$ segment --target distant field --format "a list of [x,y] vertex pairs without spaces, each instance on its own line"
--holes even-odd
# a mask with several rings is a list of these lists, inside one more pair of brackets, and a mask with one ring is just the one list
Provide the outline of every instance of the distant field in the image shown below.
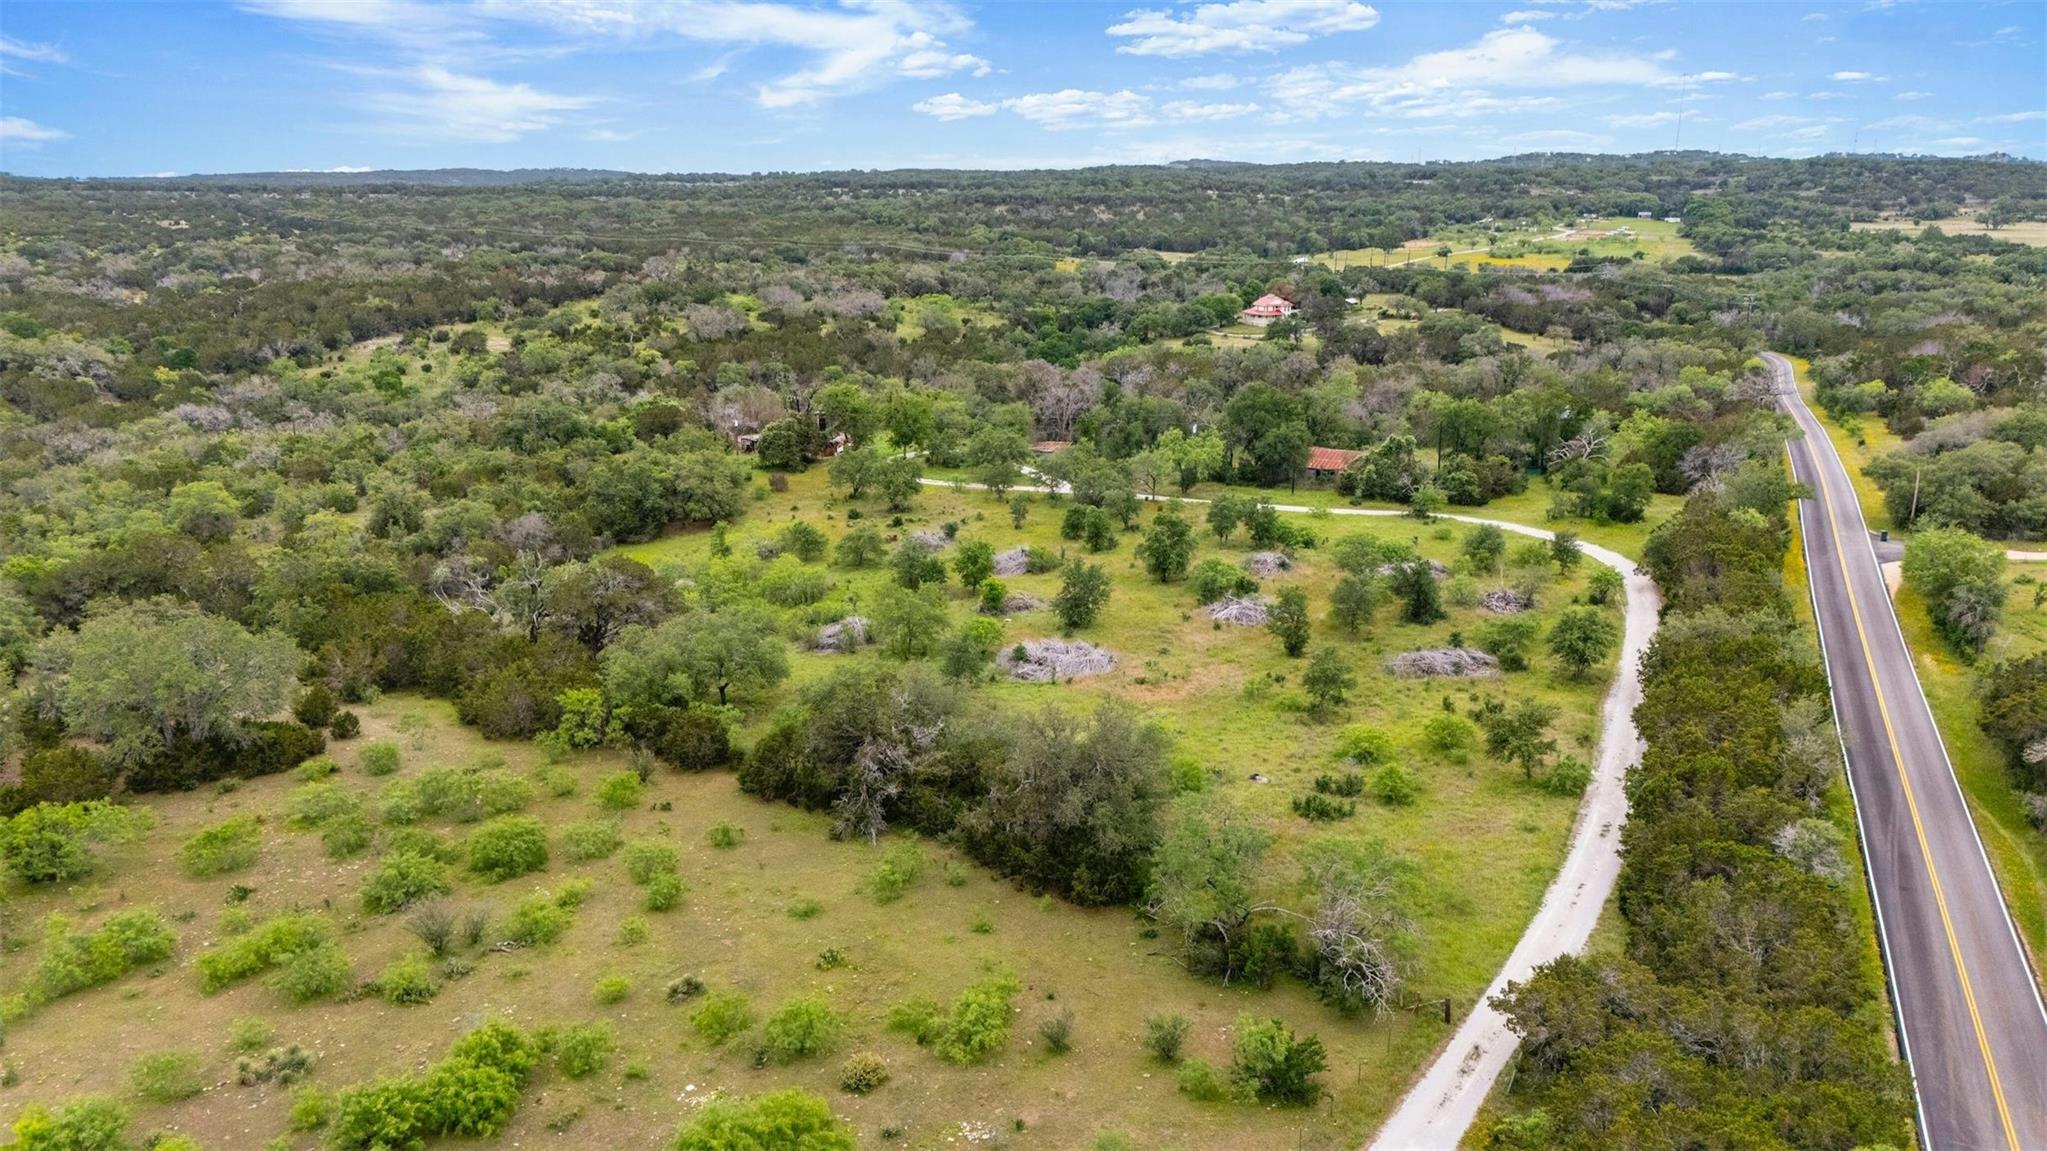
[[[1410,241],[1394,253],[1378,249],[1344,249],[1317,254],[1315,260],[1335,269],[1411,264],[1445,265],[1447,261],[1434,253],[1445,244],[1453,249],[1447,265],[1471,269],[1491,266],[1553,271],[1563,270],[1582,249],[1595,257],[1630,258],[1639,250],[1647,262],[1662,262],[1697,253],[1695,248],[1678,233],[1679,225],[1656,219],[1612,217],[1576,222],[1567,227],[1517,229],[1495,233],[1469,228],[1461,228],[1422,240]],[[1620,229],[1628,229],[1626,234],[1608,235]]]
[[2037,246],[2047,246],[2047,221],[2022,221],[1991,230],[1974,216],[1959,216],[1933,220],[1893,219],[1854,222],[1850,225],[1853,230],[1897,230],[1917,232],[1931,225],[1950,235],[1984,235],[2008,242]]

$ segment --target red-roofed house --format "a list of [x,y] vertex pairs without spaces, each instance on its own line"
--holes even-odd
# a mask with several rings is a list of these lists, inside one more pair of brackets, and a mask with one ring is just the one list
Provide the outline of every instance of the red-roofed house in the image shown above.
[[1270,293],[1262,296],[1239,314],[1244,323],[1260,326],[1265,326],[1276,320],[1291,316],[1296,309],[1290,301]]
[[1305,468],[1312,477],[1333,476],[1362,455],[1362,451],[1315,446],[1310,448]]

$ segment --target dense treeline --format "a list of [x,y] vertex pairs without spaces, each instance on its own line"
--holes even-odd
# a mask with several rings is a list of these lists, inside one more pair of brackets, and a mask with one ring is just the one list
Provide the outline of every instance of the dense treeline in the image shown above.
[[1666,619],[1644,663],[1644,699],[1635,713],[1647,750],[1631,773],[1618,906],[1627,928],[1624,955],[1607,961],[1574,957],[1551,962],[1500,1000],[1523,1044],[1514,1109],[1490,1131],[1491,1147],[1614,1147],[1849,1148],[1910,1143],[1911,1092],[1887,1045],[1887,1004],[1875,955],[1853,909],[1859,872],[1829,798],[1840,776],[1837,746],[1825,717],[1825,679],[1815,651],[1793,624],[1781,578],[1787,539],[1785,481],[1759,467],[1749,482],[1692,496],[1681,514],[1657,530],[1646,564],[1670,600]]

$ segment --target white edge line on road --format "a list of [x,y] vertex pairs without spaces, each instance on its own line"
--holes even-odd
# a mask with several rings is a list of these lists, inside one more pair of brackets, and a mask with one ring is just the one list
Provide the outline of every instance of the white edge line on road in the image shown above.
[[[1990,862],[1965,793],[1961,789],[1945,740],[1917,674],[1916,658],[1902,633],[1902,626],[1891,598],[1887,593],[1884,598],[1887,615],[1907,659],[1916,698],[1939,747],[1948,780],[1960,804],[1985,873],[1997,897],[1996,903],[2004,919],[2011,942],[2043,1023],[2047,1025],[2047,1000],[2043,1000],[2038,972],[2034,970],[2016,929],[2005,895]],[[1818,420],[1805,405],[1802,394],[1797,391],[1795,372],[1787,359],[1771,354],[1791,376],[1791,397],[1817,429]],[[1862,535],[1872,566],[1881,574],[1882,564],[1876,555],[1865,524]],[[1850,495],[1854,495],[1851,475],[1828,439],[1827,446],[1843,476],[1849,478]],[[1825,436],[1824,428],[1819,428],[1821,436]],[[1859,495],[1857,509],[1860,514]]]

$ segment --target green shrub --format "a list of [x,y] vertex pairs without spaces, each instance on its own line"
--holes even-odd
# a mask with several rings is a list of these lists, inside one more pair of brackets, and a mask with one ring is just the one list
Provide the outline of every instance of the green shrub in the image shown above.
[[518,1080],[501,1069],[450,1058],[430,1068],[418,1085],[428,1129],[440,1134],[478,1138],[495,1136],[509,1119],[518,1104],[520,1087]]
[[1317,793],[1342,798],[1355,798],[1364,794],[1366,787],[1366,777],[1362,772],[1347,771],[1339,775],[1319,774],[1314,783],[1314,789]]
[[718,1097],[701,1106],[676,1135],[675,1151],[832,1151],[856,1151],[857,1143],[851,1130],[833,1117],[826,1100],[797,1088],[748,1097]]
[[932,1042],[935,1053],[946,1061],[963,1066],[980,1063],[1007,1043],[1012,1013],[1012,1000],[1021,987],[1013,976],[1001,975],[982,980],[966,988],[948,1010],[943,1028]]
[[12,1125],[13,1147],[18,1151],[125,1151],[128,1145],[123,1138],[129,1120],[125,1109],[111,1099],[94,1095],[68,1100],[53,1111],[39,1103],[27,1103]]
[[1152,1056],[1161,1062],[1169,1064],[1179,1062],[1191,1025],[1185,1017],[1177,1014],[1152,1014],[1144,1022],[1143,1044]]
[[685,885],[679,876],[672,871],[655,875],[646,885],[643,901],[645,910],[656,912],[668,911],[678,905],[685,891]]
[[1176,1086],[1181,1093],[1198,1102],[1219,1102],[1229,1099],[1232,1093],[1230,1083],[1223,1073],[1211,1063],[1197,1058],[1188,1060],[1180,1065],[1175,1075]]
[[613,1029],[609,1023],[599,1021],[566,1028],[557,1038],[554,1051],[556,1066],[564,1075],[572,1079],[584,1078],[601,1070],[611,1057],[615,1049]]
[[745,834],[744,829],[727,821],[718,821],[707,830],[707,841],[710,846],[719,849],[731,849],[737,847],[744,839]]
[[387,836],[384,846],[384,855],[412,854],[433,860],[444,865],[451,865],[461,862],[463,858],[462,849],[451,844],[429,830],[419,827],[403,827]]
[[1590,783],[1592,772],[1589,766],[1572,756],[1563,756],[1537,779],[1538,787],[1547,794],[1567,797],[1581,795]]
[[1231,1072],[1232,1081],[1261,1102],[1295,1106],[1310,1106],[1318,1100],[1322,1090],[1312,1077],[1327,1067],[1323,1046],[1313,1037],[1297,1040],[1292,1031],[1276,1018],[1261,1022],[1244,1016],[1239,1021]]
[[334,1097],[317,1087],[307,1086],[295,1091],[287,1119],[287,1128],[292,1131],[312,1131],[327,1126],[334,1114]]
[[1407,806],[1413,804],[1419,793],[1419,785],[1412,773],[1398,763],[1388,763],[1372,775],[1371,788],[1374,798],[1382,804],[1389,806]]
[[137,909],[111,915],[97,930],[84,933],[74,931],[68,919],[53,914],[46,922],[44,949],[37,968],[36,989],[42,998],[52,999],[111,982],[137,967],[167,959],[173,951],[176,937],[161,915],[152,909]]
[[259,1017],[247,1016],[234,1019],[229,1026],[229,1048],[236,1053],[247,1054],[262,1050],[270,1046],[275,1038],[274,1028],[268,1021]]
[[335,716],[329,726],[329,732],[335,740],[353,740],[360,732],[361,724],[359,716],[352,711],[344,710]]
[[196,1096],[204,1088],[201,1077],[202,1061],[197,1054],[181,1051],[164,1051],[147,1054],[137,1060],[130,1070],[130,1083],[135,1094],[146,1101],[157,1104],[170,1104]]
[[623,976],[611,975],[599,979],[593,987],[593,996],[599,1005],[611,1005],[622,1001],[630,994],[631,986],[630,980]]
[[869,884],[870,891],[877,903],[888,904],[900,898],[923,870],[926,860],[922,851],[911,843],[897,843],[888,848],[871,876]]
[[626,845],[622,856],[629,878],[636,884],[647,884],[660,874],[675,872],[679,864],[679,854],[674,846],[659,841],[641,839]]
[[0,823],[0,857],[9,873],[29,884],[69,881],[89,875],[92,867],[91,845],[98,842],[130,839],[148,827],[153,819],[147,809],[130,809],[104,801],[61,804],[39,803]]
[[557,898],[542,892],[527,897],[517,904],[507,924],[507,938],[529,946],[550,944],[559,940],[573,922],[572,912],[560,904]]
[[546,868],[549,858],[546,832],[540,820],[532,816],[501,815],[482,824],[469,837],[467,848],[469,869],[490,882],[500,882]]
[[1039,1032],[1051,1054],[1066,1054],[1071,1048],[1074,1013],[1070,1007],[1064,1007],[1059,1012],[1040,1021]]
[[457,822],[473,822],[522,810],[531,801],[532,787],[526,780],[502,770],[477,768],[463,769],[437,768],[422,773],[411,782],[420,813],[426,816],[451,819]]
[[620,946],[632,947],[645,943],[650,936],[650,925],[644,917],[635,915],[626,918],[620,922],[615,941]]
[[261,845],[261,825],[254,815],[241,815],[202,829],[191,836],[180,847],[180,862],[186,873],[194,878],[207,878],[245,869],[257,861]]
[[350,858],[366,850],[374,839],[374,829],[365,813],[358,810],[335,816],[321,827],[322,847],[329,858],[338,859]]
[[563,827],[560,838],[562,854],[571,861],[579,862],[607,857],[617,850],[622,841],[618,822],[609,820],[588,820]]
[[764,1022],[760,1055],[766,1063],[784,1064],[825,1053],[837,1043],[844,1029],[842,1017],[816,998],[799,998],[784,1004]]
[[894,1006],[888,1012],[886,1023],[889,1030],[910,1036],[919,1046],[928,1046],[936,1041],[944,1031],[946,1018],[945,1007],[930,999],[919,997]]
[[304,760],[296,769],[296,774],[301,781],[310,782],[321,780],[338,773],[340,769],[338,764],[330,757],[323,754]]
[[690,1024],[697,1034],[711,1045],[718,1046],[749,1029],[755,1021],[755,1013],[746,997],[737,992],[726,991],[712,994],[690,1014]]
[[891,1077],[886,1064],[881,1057],[871,1052],[852,1053],[841,1067],[840,1086],[843,1091],[856,1095],[866,1095],[886,1084]]
[[1339,735],[1335,753],[1338,757],[1365,766],[1373,766],[1391,761],[1395,751],[1394,743],[1391,736],[1383,730],[1364,725],[1353,725],[1344,729]]
[[820,901],[811,897],[800,897],[789,904],[786,909],[786,913],[792,918],[805,921],[815,918],[823,912],[824,908]]
[[435,859],[408,851],[387,854],[364,883],[361,899],[364,910],[372,914],[391,914],[420,901],[447,894],[453,889],[446,867]]
[[424,957],[412,955],[400,959],[386,967],[378,979],[379,990],[386,1001],[394,1005],[421,1005],[429,1002],[437,995],[439,988],[434,976],[432,967]]
[[598,805],[606,810],[621,811],[633,809],[640,804],[643,793],[643,786],[637,773],[628,770],[607,775],[599,783],[596,794]]
[[359,752],[358,763],[364,773],[371,776],[383,776],[393,774],[399,770],[401,762],[400,750],[395,743],[387,741],[374,741],[363,745]]
[[1355,811],[1355,802],[1333,800],[1320,793],[1311,793],[1294,797],[1290,803],[1295,814],[1312,821],[1321,822],[1334,821],[1351,817]]
[[1239,568],[1219,558],[1211,557],[1198,562],[1188,574],[1188,585],[1193,592],[1197,603],[1209,604],[1230,596],[1249,596],[1259,590],[1256,580]]
[[294,790],[286,801],[286,825],[299,830],[320,829],[331,821],[353,814],[360,814],[363,806],[361,798],[329,779],[304,784]]
[[270,970],[292,955],[334,945],[333,931],[324,920],[312,914],[294,913],[273,917],[247,933],[220,945],[197,960],[202,991],[211,994]]
[[1423,737],[1428,746],[1437,752],[1447,754],[1462,751],[1470,746],[1476,731],[1470,722],[1456,715],[1445,713],[1434,716],[1423,725]]
[[284,957],[266,979],[266,985],[295,1004],[301,1004],[338,995],[350,986],[352,975],[347,958],[338,946],[330,944],[296,952]]
[[326,1144],[335,1151],[381,1151],[418,1146],[429,1127],[426,1103],[419,1080],[412,1078],[390,1078],[342,1091],[332,1102]]

